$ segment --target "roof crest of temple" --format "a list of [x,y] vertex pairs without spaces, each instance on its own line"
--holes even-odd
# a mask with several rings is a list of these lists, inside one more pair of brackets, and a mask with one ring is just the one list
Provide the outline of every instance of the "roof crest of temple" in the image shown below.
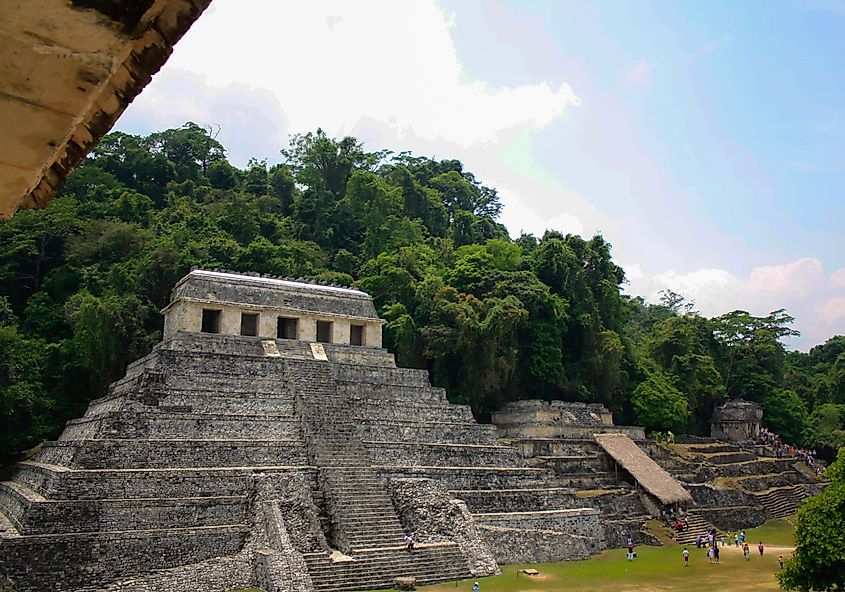
[[214,269],[215,270],[207,270],[193,267],[190,273],[181,279],[177,286],[192,277],[202,277],[232,282],[251,283],[263,284],[269,287],[284,287],[294,289],[323,291],[336,294],[371,299],[368,294],[360,290],[343,286],[306,281],[302,278],[293,279],[284,277],[249,272],[245,273]]

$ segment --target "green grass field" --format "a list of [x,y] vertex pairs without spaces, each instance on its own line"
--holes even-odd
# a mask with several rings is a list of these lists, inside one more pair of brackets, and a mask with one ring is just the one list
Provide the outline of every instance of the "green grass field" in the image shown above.
[[795,524],[796,520],[795,515],[787,518],[769,521],[760,527],[746,530],[748,540],[755,543],[762,541],[765,545],[789,547],[794,545]]
[[[709,563],[704,550],[690,546],[690,567],[684,568],[682,557],[682,547],[674,543],[660,547],[641,546],[636,549],[638,557],[632,562],[627,561],[625,548],[608,550],[588,560],[561,563],[505,566],[501,575],[478,579],[482,592],[565,591],[626,592],[712,590],[727,590],[731,592],[774,591],[779,590],[775,577],[778,567],[778,555],[789,556],[793,542],[794,526],[787,519],[771,521],[760,527],[746,531],[753,553],[750,561],[746,561],[739,550],[732,546],[723,548],[718,566]],[[472,587],[472,579],[419,588],[427,592],[449,592],[457,590],[469,591]],[[531,577],[519,572],[526,568],[537,569],[541,575]],[[755,547],[760,540],[766,547],[764,557],[760,558]]]

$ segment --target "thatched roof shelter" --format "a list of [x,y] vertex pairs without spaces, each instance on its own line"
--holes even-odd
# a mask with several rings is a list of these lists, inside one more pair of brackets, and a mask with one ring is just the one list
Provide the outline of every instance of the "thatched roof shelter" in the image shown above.
[[663,505],[686,504],[693,501],[691,495],[682,487],[680,483],[654,461],[632,440],[628,436],[621,434],[605,433],[607,434],[595,434],[594,437],[598,444],[648,492],[659,500]]

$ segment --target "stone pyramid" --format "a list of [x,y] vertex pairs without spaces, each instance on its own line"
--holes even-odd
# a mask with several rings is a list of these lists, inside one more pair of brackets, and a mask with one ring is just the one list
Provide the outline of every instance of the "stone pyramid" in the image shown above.
[[[427,583],[496,573],[499,562],[583,558],[605,546],[597,511],[579,506],[570,489],[558,487],[549,468],[530,466],[514,448],[501,444],[494,426],[476,424],[468,407],[449,404],[443,390],[431,387],[425,370],[396,368],[393,356],[381,347],[381,325],[369,296],[356,290],[314,285],[256,276],[194,270],[177,284],[171,304],[165,310],[164,338],[149,355],[131,364],[105,397],[92,401],[84,417],[69,422],[58,441],[47,443],[33,459],[19,464],[12,481],[0,484],[0,575],[18,591],[106,590],[116,592],[199,590],[213,592],[255,586],[267,591],[356,590],[392,587],[397,576]],[[405,550],[405,533],[413,533],[417,544],[412,553]]]

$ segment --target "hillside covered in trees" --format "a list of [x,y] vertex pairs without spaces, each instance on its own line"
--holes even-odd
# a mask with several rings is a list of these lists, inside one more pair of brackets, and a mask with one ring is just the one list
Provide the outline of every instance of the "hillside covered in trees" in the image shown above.
[[105,138],[46,210],[20,212],[0,226],[0,456],[5,460],[45,438],[56,437],[67,419],[81,415],[90,400],[103,394],[111,381],[121,376],[127,363],[144,354],[160,339],[163,309],[175,282],[194,266],[258,272],[359,287],[372,295],[386,324],[385,343],[402,365],[429,368],[434,384],[446,387],[451,401],[470,404],[480,420],[506,401],[528,397],[605,403],[615,414],[617,423],[639,423],[651,429],[706,434],[712,408],[731,397],[741,397],[763,403],[764,423],[791,441],[815,447],[828,456],[845,443],[845,337],[835,337],[807,354],[787,351],[779,339],[793,333],[785,310],[758,319],[740,310],[711,320],[696,314],[682,296],[667,291],[657,304],[623,295],[624,271],[612,261],[610,245],[600,236],[588,238],[551,232],[512,240],[497,219],[501,206],[495,189],[482,185],[459,162],[383,152],[368,153],[355,138],[331,139],[320,131],[294,137],[278,165],[252,160],[244,171],[228,163],[224,148],[200,126],[191,124],[143,137],[114,133]]

